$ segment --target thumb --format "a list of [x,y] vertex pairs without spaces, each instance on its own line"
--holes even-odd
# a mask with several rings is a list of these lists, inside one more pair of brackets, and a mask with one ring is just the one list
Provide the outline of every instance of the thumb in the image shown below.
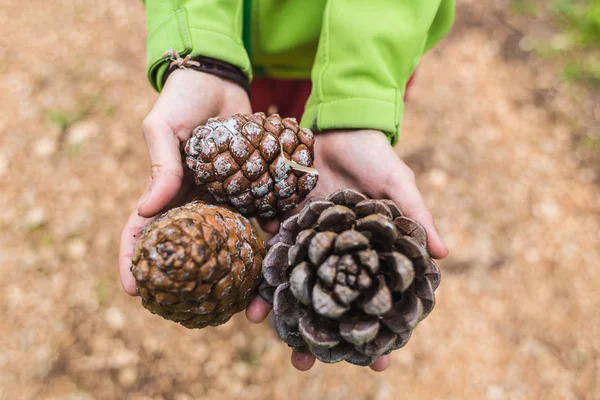
[[138,203],[138,214],[143,217],[150,217],[156,214],[166,206],[176,195],[182,186],[183,170],[180,149],[180,141],[171,127],[167,124],[152,117],[147,117],[144,121],[142,127],[144,137],[150,154],[151,164],[151,182],[146,191]]
[[427,246],[432,256],[437,259],[444,259],[448,254],[448,250],[437,229],[431,213],[426,206],[423,198],[417,187],[414,175],[410,169],[398,159],[398,163],[389,179],[390,183],[387,187],[388,197],[395,202],[406,216],[415,220],[422,224],[427,233]]

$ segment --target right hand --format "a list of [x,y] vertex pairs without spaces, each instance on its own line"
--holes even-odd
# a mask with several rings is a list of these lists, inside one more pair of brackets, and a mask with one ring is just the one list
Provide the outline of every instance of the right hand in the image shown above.
[[137,207],[131,214],[121,234],[119,257],[119,267],[122,286],[128,294],[135,295],[136,283],[130,269],[135,244],[145,226],[162,211],[185,203],[202,194],[201,190],[193,184],[193,178],[183,180],[184,173],[180,151],[195,127],[206,122],[210,117],[221,116],[227,117],[236,113],[251,113],[251,108],[249,98],[245,91],[238,85],[213,75],[193,70],[178,69],[171,74],[153,108],[143,122],[142,131],[149,151],[151,162],[151,174],[146,191],[139,200]]

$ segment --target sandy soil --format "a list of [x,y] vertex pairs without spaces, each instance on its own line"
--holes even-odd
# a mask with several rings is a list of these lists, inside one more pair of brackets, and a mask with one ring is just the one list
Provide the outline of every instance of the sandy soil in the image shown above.
[[444,274],[435,311],[419,328],[407,346],[394,354],[391,369],[381,374],[348,365],[318,365],[306,374],[295,371],[288,362],[289,352],[266,325],[252,326],[241,315],[220,328],[190,331],[152,315],[121,290],[116,271],[119,232],[144,186],[149,164],[139,125],[157,97],[145,80],[143,4],[135,0],[29,0],[0,2],[0,229],[0,399],[372,399],[600,399],[600,191],[594,155],[578,146],[579,138],[599,127],[600,103],[586,89],[566,86],[558,80],[558,67],[521,50],[524,34],[545,29],[544,24],[509,16],[507,1],[459,1],[459,17],[452,34],[423,61],[410,103],[398,152],[416,170],[419,184],[453,253],[441,266]]

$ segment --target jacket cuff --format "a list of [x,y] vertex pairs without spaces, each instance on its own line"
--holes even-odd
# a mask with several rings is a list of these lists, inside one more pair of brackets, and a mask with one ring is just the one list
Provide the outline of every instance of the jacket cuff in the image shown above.
[[321,131],[335,129],[370,129],[383,131],[394,146],[397,142],[400,132],[401,121],[404,109],[403,94],[402,90],[397,90],[395,98],[388,101],[370,98],[350,98],[317,103],[316,105],[307,105],[301,121],[301,126],[310,128],[316,131]]
[[160,92],[163,85],[163,76],[171,62],[161,55],[171,47],[182,56],[189,55],[193,57],[200,56],[213,58],[233,65],[240,69],[250,81],[252,77],[250,60],[242,43],[223,33],[205,29],[190,27],[185,6],[177,9],[161,22],[149,33],[147,41],[147,62],[148,78],[153,88]]

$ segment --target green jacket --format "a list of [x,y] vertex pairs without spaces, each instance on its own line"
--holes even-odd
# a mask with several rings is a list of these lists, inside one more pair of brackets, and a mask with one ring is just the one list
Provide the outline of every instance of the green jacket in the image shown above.
[[351,128],[376,129],[386,132],[393,144],[397,141],[404,107],[403,98],[406,84],[422,55],[443,37],[452,26],[455,0],[145,0],[148,27],[147,54],[149,79],[155,89],[161,91],[162,77],[168,64],[160,55],[171,47],[183,55],[206,56],[226,61],[238,67],[251,79],[253,75],[288,78],[312,78],[313,88],[300,124],[318,130]]

